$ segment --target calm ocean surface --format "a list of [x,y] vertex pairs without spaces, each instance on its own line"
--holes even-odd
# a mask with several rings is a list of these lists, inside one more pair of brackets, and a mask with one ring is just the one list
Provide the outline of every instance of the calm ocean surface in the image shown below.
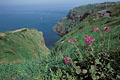
[[38,29],[38,30],[43,32],[43,37],[44,35],[45,42],[48,48],[49,48],[54,45],[55,42],[61,38],[53,31],[53,26],[62,18],[67,15],[68,11],[67,10],[65,11],[66,10],[62,11],[56,10],[51,11],[53,10],[49,11],[38,11],[40,10],[34,11],[28,11],[12,10],[3,10],[1,11],[0,12],[0,32],[6,31],[19,29],[24,28],[34,28]]

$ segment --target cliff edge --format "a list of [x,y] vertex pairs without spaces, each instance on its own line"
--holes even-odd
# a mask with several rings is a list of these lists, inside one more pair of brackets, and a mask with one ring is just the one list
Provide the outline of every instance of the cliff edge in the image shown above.
[[0,33],[0,63],[7,62],[19,62],[27,60],[33,60],[37,58],[40,58],[42,54],[43,55],[49,54],[49,49],[45,46],[45,42],[44,41],[42,32],[39,32],[35,29],[30,29],[24,28],[22,29],[17,30],[13,31],[10,31],[2,33]]

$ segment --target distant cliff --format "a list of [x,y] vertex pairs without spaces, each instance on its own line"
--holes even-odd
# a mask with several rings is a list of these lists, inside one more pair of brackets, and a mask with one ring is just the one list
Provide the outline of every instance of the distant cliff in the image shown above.
[[27,60],[33,60],[37,58],[40,58],[42,54],[43,55],[49,54],[49,50],[48,49],[45,45],[45,44],[42,32],[39,32],[35,29],[31,29],[23,28],[25,29],[21,29],[14,31],[10,31],[2,33],[0,33],[0,63],[7,62],[21,62]]
[[54,31],[58,33],[57,34],[60,36],[63,36],[70,32],[73,27],[77,27],[78,25],[77,24],[79,23],[88,17],[88,16],[101,10],[104,10],[110,7],[112,7],[116,5],[120,5],[120,2],[104,2],[106,3],[97,4],[99,3],[95,4],[91,4],[78,7],[74,8],[71,10],[70,11],[67,16],[62,19],[58,22],[59,23],[54,26]]

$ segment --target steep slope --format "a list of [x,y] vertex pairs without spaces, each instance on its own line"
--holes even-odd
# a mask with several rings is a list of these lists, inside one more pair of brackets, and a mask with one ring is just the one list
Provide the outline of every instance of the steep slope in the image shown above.
[[39,58],[42,56],[40,55],[45,55],[49,53],[49,51],[47,47],[46,48],[45,43],[43,37],[42,32],[39,32],[35,29],[30,29],[25,28],[18,30],[14,31],[10,31],[2,33],[0,33],[0,63],[7,62],[21,62],[27,60],[33,60],[37,58]]
[[[71,44],[69,44],[68,40],[72,38],[73,38],[77,39],[76,43],[78,48],[79,47],[80,49],[84,49],[86,47],[85,44],[84,39],[85,41],[84,36],[86,34],[90,36],[95,36],[96,39],[95,44],[99,44],[99,41],[101,41],[101,39],[102,38],[98,37],[98,33],[94,32],[93,28],[95,27],[99,27],[100,28],[102,33],[104,34],[106,39],[108,39],[110,36],[110,40],[112,41],[111,45],[112,45],[110,50],[113,51],[115,50],[116,51],[118,50],[119,52],[120,48],[119,50],[120,46],[117,44],[120,44],[120,39],[119,41],[120,33],[120,22],[119,24],[120,20],[120,5],[116,5],[116,6],[111,7],[113,8],[109,8],[106,10],[111,11],[111,17],[103,17],[97,18],[97,14],[95,13],[92,14],[88,17],[87,18],[80,22],[76,22],[76,27],[73,27],[69,33],[61,38],[61,40],[59,40],[56,44],[54,48],[55,48],[56,52],[58,52],[62,50],[64,52],[71,53],[71,49],[72,51],[73,49]],[[110,27],[111,28],[111,32],[105,32],[104,29],[105,25],[106,27]]]
[[[109,8],[106,9],[108,10],[102,10],[95,13],[91,14],[85,19],[80,22],[79,21],[75,22],[76,26],[72,28],[69,29],[71,29],[69,33],[64,36],[55,44],[52,54],[53,55],[56,57],[56,65],[54,66],[57,70],[56,71],[52,70],[55,72],[60,72],[61,69],[61,74],[65,75],[65,73],[67,77],[65,78],[62,76],[59,77],[63,79],[74,80],[120,80],[120,5],[116,5]],[[100,12],[104,12],[105,11],[110,11],[110,16],[98,16]],[[57,77],[54,79],[58,79]],[[64,65],[63,63],[64,60]]]
[[67,16],[60,20],[60,22],[54,26],[54,31],[56,31],[58,35],[63,36],[70,32],[72,28],[77,26],[76,22],[80,22],[86,18],[91,14],[96,13],[98,11],[106,9],[110,7],[112,7],[116,5],[120,5],[120,2],[104,2],[106,3],[96,4],[91,4],[78,7],[74,8],[71,10],[70,11]]

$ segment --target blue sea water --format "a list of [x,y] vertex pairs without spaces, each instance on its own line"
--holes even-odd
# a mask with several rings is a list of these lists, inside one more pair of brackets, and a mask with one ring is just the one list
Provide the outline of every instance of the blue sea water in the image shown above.
[[45,10],[46,11],[42,10],[34,10],[36,11],[32,10],[34,11],[28,10],[29,11],[25,10],[26,11],[22,10],[23,11],[19,10],[11,10],[7,9],[9,10],[4,10],[0,11],[0,32],[14,30],[24,28],[34,28],[38,29],[38,30],[43,32],[43,34],[45,41],[47,47],[49,48],[53,46],[56,41],[60,39],[60,38],[53,30],[53,26],[62,18],[67,15],[68,11],[66,10],[62,11],[61,9],[60,11],[56,9],[57,10],[47,10],[49,11]]

